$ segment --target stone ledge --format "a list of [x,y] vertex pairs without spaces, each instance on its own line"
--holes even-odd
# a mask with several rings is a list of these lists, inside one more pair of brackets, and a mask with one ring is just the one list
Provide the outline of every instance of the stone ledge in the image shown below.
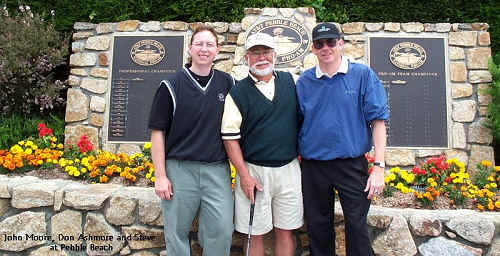
[[[38,255],[52,244],[80,246],[84,243],[87,255],[118,255],[122,251],[130,251],[129,254],[142,253],[157,255],[158,251],[164,250],[163,229],[163,219],[160,206],[161,202],[156,196],[152,187],[132,187],[110,184],[84,184],[67,180],[44,180],[28,176],[22,177],[10,177],[0,174],[0,191],[4,191],[0,216],[0,255],[16,252],[25,255]],[[395,255],[435,255],[426,253],[445,250],[459,252],[463,255],[494,255],[500,254],[500,247],[495,245],[500,244],[500,212],[480,212],[472,210],[431,210],[388,208],[372,206],[368,215],[368,226],[372,235],[372,244],[376,253],[380,255],[396,254]],[[336,241],[337,255],[344,255],[345,242],[343,213],[338,201],[335,205],[334,227],[337,234]],[[301,227],[294,235],[297,242],[297,254],[308,255],[306,227]],[[114,238],[110,243],[70,240],[60,237],[59,232],[67,238],[79,235],[110,236]],[[235,232],[233,236],[233,256],[243,255],[243,235]],[[89,246],[105,246],[111,244],[113,249],[104,253],[89,251]],[[133,237],[133,235],[156,238],[152,240],[118,240],[118,237]],[[273,237],[269,234],[265,236],[266,251],[273,251]],[[199,243],[195,238],[192,244],[194,250],[192,255],[199,255]],[[26,238],[32,234],[42,240]],[[23,240],[14,240],[14,235],[21,236]],[[192,227],[191,231],[195,237],[196,227]],[[66,249],[61,254],[74,252]],[[6,235],[10,237],[10,241],[4,241]],[[51,231],[39,227],[51,227]]]

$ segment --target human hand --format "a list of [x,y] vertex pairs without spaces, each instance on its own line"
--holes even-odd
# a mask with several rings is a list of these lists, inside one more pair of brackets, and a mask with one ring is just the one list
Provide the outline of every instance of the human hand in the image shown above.
[[364,192],[369,192],[367,198],[370,199],[379,194],[383,191],[385,185],[384,180],[384,169],[378,166],[373,166],[373,169],[368,179]]
[[169,179],[165,177],[160,177],[162,178],[157,177],[157,179],[155,181],[155,192],[159,198],[160,197],[163,200],[171,200],[171,199],[173,195],[173,191],[171,183]]
[[240,186],[243,191],[248,199],[249,199],[252,205],[255,201],[255,197],[254,192],[255,188],[259,191],[263,191],[262,187],[258,184],[257,180],[249,175],[245,177],[240,177]]

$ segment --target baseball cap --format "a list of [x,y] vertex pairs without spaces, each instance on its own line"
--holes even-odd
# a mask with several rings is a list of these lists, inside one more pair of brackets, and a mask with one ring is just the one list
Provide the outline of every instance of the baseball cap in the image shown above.
[[259,45],[266,46],[270,48],[275,49],[274,39],[271,35],[264,33],[260,32],[251,35],[247,38],[245,46],[245,49],[248,50],[253,47]]
[[321,39],[334,38],[341,38],[341,34],[338,29],[334,24],[328,23],[321,23],[314,27],[312,34],[313,41]]

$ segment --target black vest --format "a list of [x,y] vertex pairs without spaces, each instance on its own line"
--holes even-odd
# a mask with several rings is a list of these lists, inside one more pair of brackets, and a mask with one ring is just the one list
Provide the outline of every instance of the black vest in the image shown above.
[[215,162],[228,159],[227,158],[220,134],[221,123],[225,99],[234,82],[231,76],[223,72],[214,69],[212,76],[204,90],[184,67],[183,70],[180,71],[164,85],[168,86],[174,100],[174,111],[172,123],[166,138],[166,157],[184,160],[208,162]]
[[240,130],[241,135],[240,144],[245,161],[258,165],[270,167],[277,167],[285,165],[295,158],[297,153],[298,119],[295,86],[293,79],[290,73],[286,72],[275,72],[275,93],[272,102],[264,96],[255,85],[254,79],[248,77],[236,83],[230,93],[242,116],[242,122]]

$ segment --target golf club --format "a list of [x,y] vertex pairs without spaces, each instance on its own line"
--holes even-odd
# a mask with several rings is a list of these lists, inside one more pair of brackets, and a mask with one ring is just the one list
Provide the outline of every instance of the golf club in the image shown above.
[[247,242],[246,255],[247,256],[249,256],[249,252],[251,236],[251,233],[253,221],[254,212],[256,195],[257,189],[257,187],[254,187],[254,192],[253,190],[254,198],[254,204],[253,202],[250,206],[250,210],[249,227]]

